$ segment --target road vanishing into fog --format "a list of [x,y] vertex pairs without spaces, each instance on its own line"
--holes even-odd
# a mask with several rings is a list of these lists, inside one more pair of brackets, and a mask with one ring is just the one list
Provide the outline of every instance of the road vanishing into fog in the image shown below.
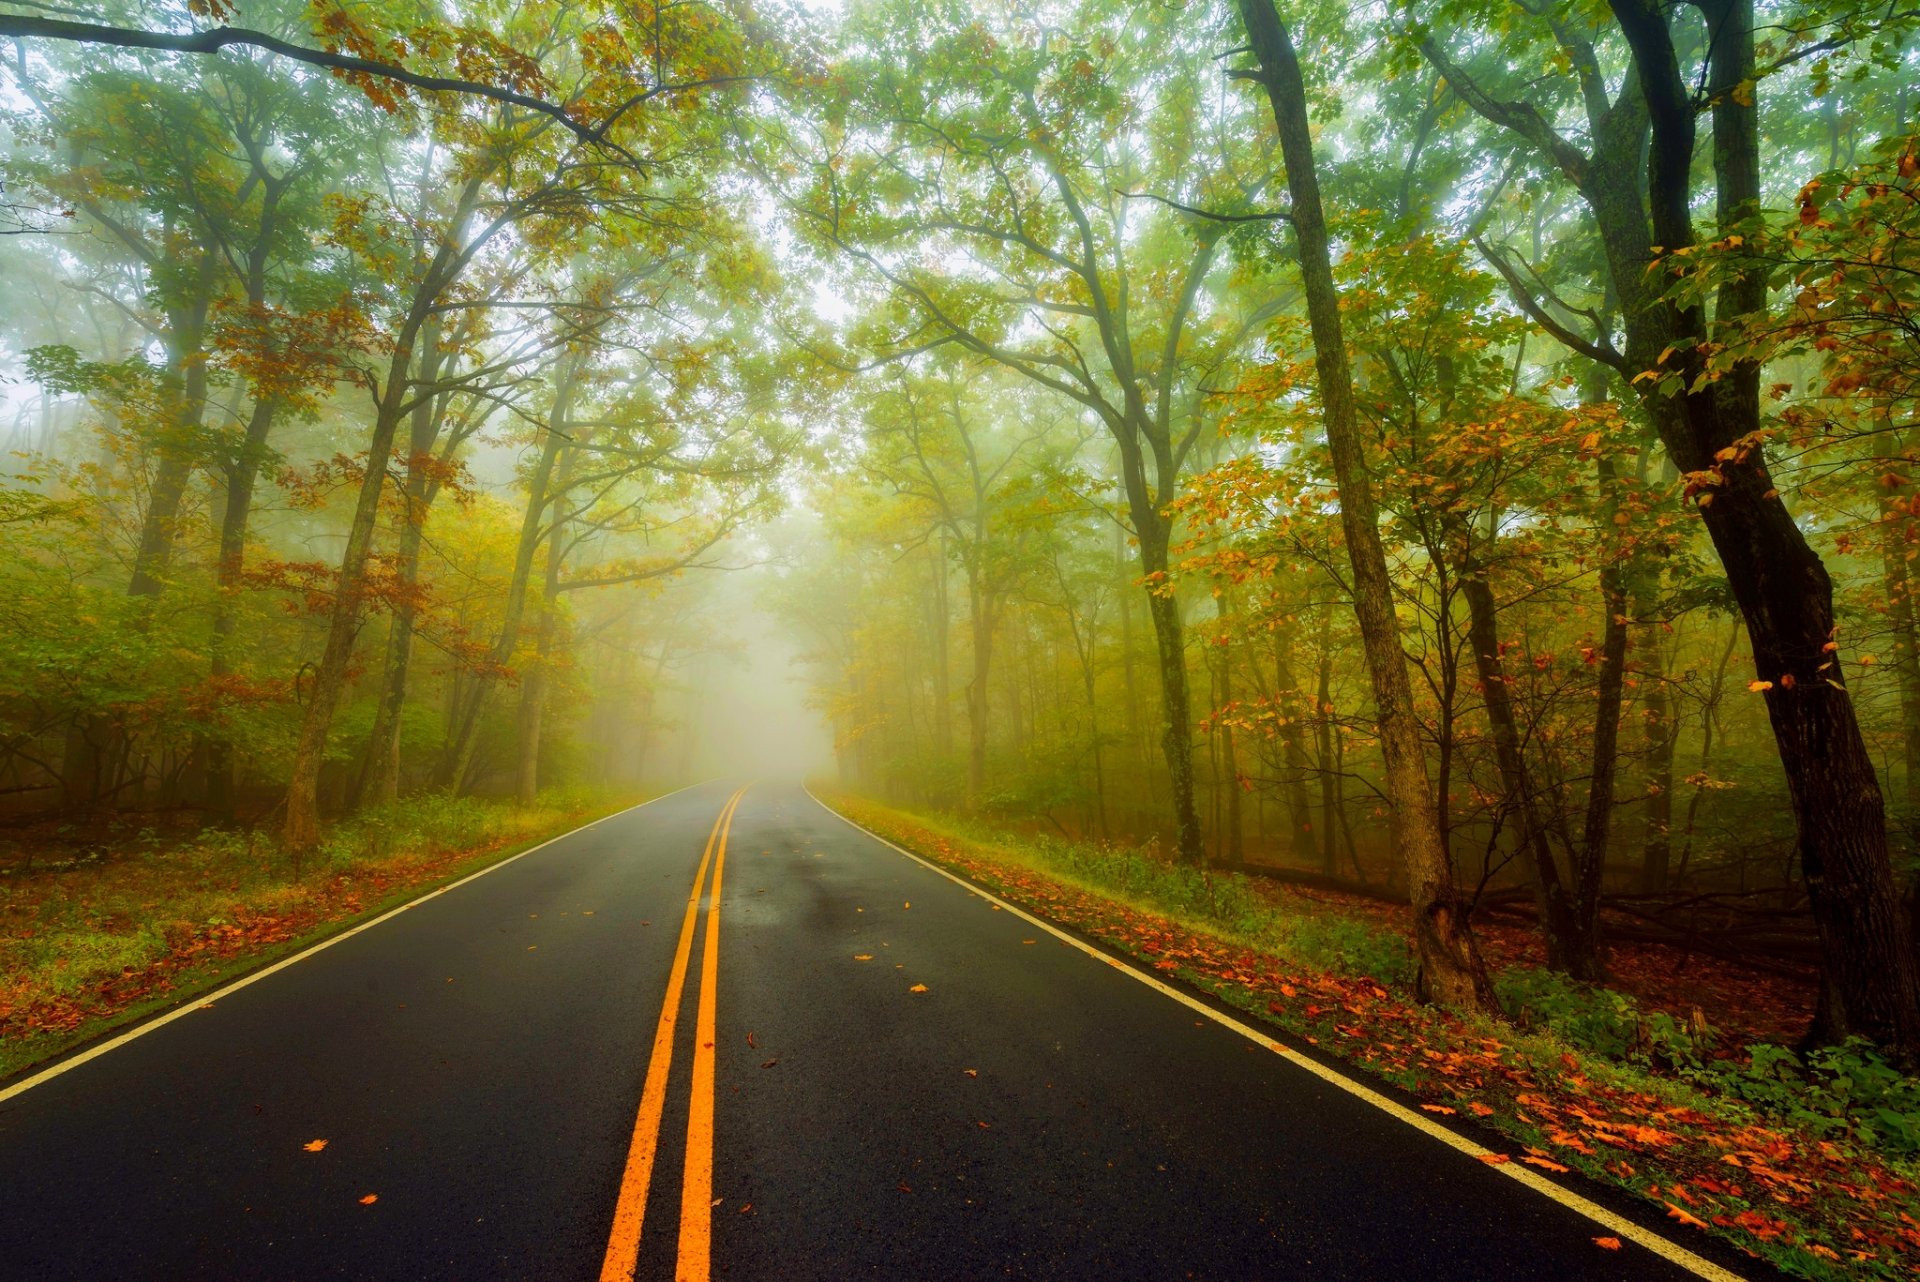
[[704,783],[592,825],[476,877],[0,1100],[0,1279],[853,1279],[1616,1279],[1772,1276],[1697,1232],[1673,1248],[1656,1213],[1568,1177],[1536,1187],[1419,1127],[1437,1125],[1315,1073],[1307,1060],[980,894],[841,821],[793,784]]

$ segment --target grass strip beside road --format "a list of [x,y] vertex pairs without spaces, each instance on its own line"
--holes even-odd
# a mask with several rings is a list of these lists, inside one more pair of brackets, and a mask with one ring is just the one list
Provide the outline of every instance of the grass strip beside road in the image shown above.
[[645,801],[645,794],[570,792],[545,794],[531,807],[466,799],[424,798],[405,801],[333,827],[298,881],[271,842],[241,833],[211,831],[66,868],[12,869],[0,882],[0,1086],[84,1045],[219,987],[438,888],[586,824]]
[[1603,1058],[1547,1033],[1457,1016],[1412,1001],[1402,940],[1368,937],[1362,924],[1293,919],[1262,903],[1233,877],[1204,878],[1139,855],[1069,849],[1065,843],[1031,840],[979,824],[907,812],[846,794],[818,793],[841,815],[1021,906],[1198,990],[1417,1098],[1424,1111],[1476,1125],[1514,1159],[1551,1174],[1571,1169],[1650,1201],[1676,1223],[1673,1232],[1710,1231],[1796,1275],[1813,1279],[1912,1278],[1920,1255],[1920,1172],[1913,1161],[1812,1133],[1787,1111],[1766,1111],[1711,1089],[1712,1082]]

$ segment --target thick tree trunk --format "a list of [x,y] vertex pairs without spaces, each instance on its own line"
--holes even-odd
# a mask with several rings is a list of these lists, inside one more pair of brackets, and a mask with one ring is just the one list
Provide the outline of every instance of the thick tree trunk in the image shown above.
[[[1148,612],[1153,627],[1162,687],[1162,750],[1170,783],[1177,855],[1184,862],[1197,865],[1204,861],[1204,844],[1195,800],[1196,788],[1193,765],[1192,718],[1183,626],[1178,601],[1166,585],[1169,529],[1167,519],[1148,503],[1134,500],[1131,511],[1138,533],[1141,562],[1147,581]],[[1143,483],[1128,488],[1144,496]],[[1136,474],[1140,465],[1136,456],[1132,467]]]
[[360,488],[339,573],[322,658],[314,674],[292,762],[283,833],[284,842],[297,860],[319,843],[319,786],[332,719],[344,690],[347,671],[363,613],[362,594],[378,516],[379,501],[402,412],[407,385],[408,345],[415,334],[406,332],[393,358],[368,449],[366,471]]
[[1238,0],[1238,7],[1276,120],[1314,348],[1324,423],[1337,484],[1353,584],[1354,604],[1375,697],[1395,836],[1405,864],[1414,912],[1419,994],[1450,1007],[1496,1012],[1499,1008],[1475,940],[1442,835],[1394,609],[1391,584],[1353,398],[1353,386],[1331,266],[1330,240],[1318,186],[1306,96],[1295,50],[1271,0]]
[[[1649,234],[1669,253],[1695,244],[1690,211],[1696,111],[1676,57],[1666,9],[1652,0],[1611,0],[1646,93],[1653,139],[1647,167],[1651,228],[1633,200],[1632,218],[1603,225],[1611,271],[1629,317],[1627,361],[1638,370],[1656,369],[1670,350],[1681,385],[1668,393],[1642,383],[1668,452],[1699,489],[1701,512],[1745,621],[1797,820],[1799,854],[1824,957],[1823,992],[1810,1037],[1823,1042],[1862,1034],[1908,1062],[1920,1062],[1920,974],[1889,856],[1883,797],[1839,663],[1830,577],[1784,505],[1753,435],[1759,427],[1759,367],[1746,361],[1711,383],[1702,376],[1711,334],[1703,310],[1647,297],[1640,284],[1651,256]],[[1716,0],[1700,7],[1707,17],[1718,225],[1729,234],[1760,210],[1758,127],[1753,95],[1739,90],[1754,74],[1753,0]],[[1766,265],[1756,263],[1729,271],[1715,306],[1722,324],[1765,310]]]

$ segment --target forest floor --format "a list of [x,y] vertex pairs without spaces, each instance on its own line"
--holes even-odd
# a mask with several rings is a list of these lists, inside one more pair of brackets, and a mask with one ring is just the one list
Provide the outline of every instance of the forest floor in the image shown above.
[[635,805],[642,796],[571,791],[543,795],[533,807],[467,799],[424,798],[405,801],[334,826],[298,875],[271,837],[257,832],[218,830],[164,832],[123,824],[86,828],[41,825],[0,834],[0,1081],[159,1010],[178,1004],[431,890],[599,817]]
[[1812,995],[1798,982],[1652,944],[1618,949],[1611,986],[1591,989],[1545,973],[1533,931],[1503,922],[1476,927],[1511,1020],[1464,1018],[1414,1002],[1405,912],[1366,898],[1175,867],[1137,851],[1018,834],[978,821],[905,812],[863,798],[823,793],[842,815],[1034,912],[1133,957],[1411,1095],[1423,1110],[1498,1136],[1484,1141],[1516,1149],[1510,1158],[1554,1174],[1572,1170],[1654,1202],[1684,1231],[1712,1232],[1798,1276],[1819,1279],[1920,1277],[1920,1086],[1852,1047],[1802,1064],[1781,1046],[1801,1032]]

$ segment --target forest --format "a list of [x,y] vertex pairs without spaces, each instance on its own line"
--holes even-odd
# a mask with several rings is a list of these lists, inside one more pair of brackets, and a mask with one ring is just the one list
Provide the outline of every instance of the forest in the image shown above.
[[[97,1027],[92,994],[206,932],[154,904],[231,875],[259,895],[295,893],[407,839],[477,850],[713,774],[810,771],[849,805],[1182,887],[1204,917],[1230,889],[1384,921],[1409,1002],[1500,1026],[1578,1024],[1653,957],[1740,977],[1729,1003],[1610,1023],[1620,1056],[1669,1081],[1725,1060],[1854,1101],[1803,1107],[1907,1177],[1920,1132],[1920,668],[1920,10],[1898,0],[854,0],[474,0],[445,8],[401,0],[0,2],[0,273],[0,809],[1,1027],[23,1037]],[[1703,1038],[1775,1001],[1779,1059]]]

